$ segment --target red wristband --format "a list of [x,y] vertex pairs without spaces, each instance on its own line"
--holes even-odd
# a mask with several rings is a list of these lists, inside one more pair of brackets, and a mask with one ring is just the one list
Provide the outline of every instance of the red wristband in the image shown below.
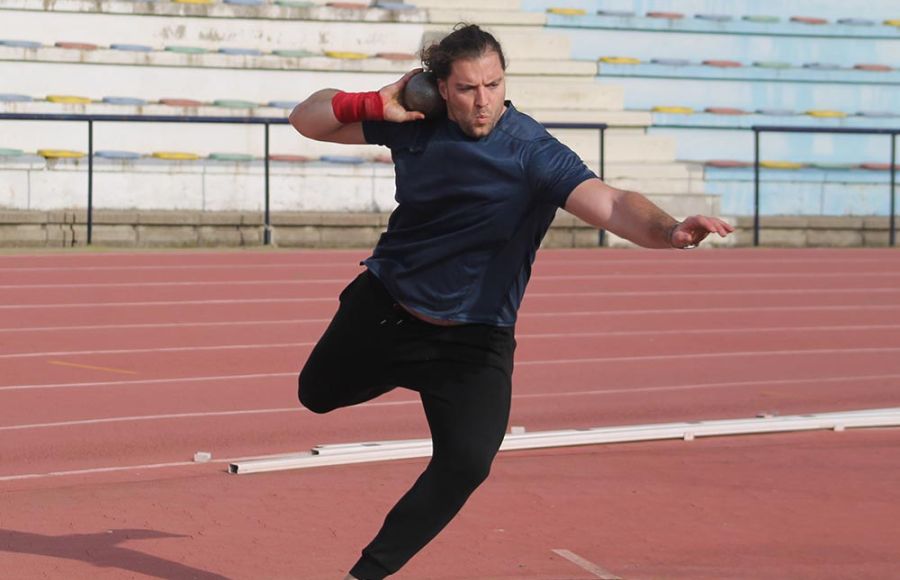
[[352,93],[340,92],[336,93],[332,100],[333,111],[337,120],[344,124],[368,120],[383,121],[383,105],[381,97],[377,91],[372,92]]

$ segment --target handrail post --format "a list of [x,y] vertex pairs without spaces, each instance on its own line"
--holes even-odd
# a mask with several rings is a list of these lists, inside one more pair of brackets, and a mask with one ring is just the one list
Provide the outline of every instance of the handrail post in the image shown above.
[[93,121],[89,119],[88,122],[88,186],[87,209],[87,226],[86,241],[87,245],[92,245],[93,211]]
[[263,241],[264,245],[271,245],[270,201],[270,136],[269,123],[267,121],[264,125],[265,140],[264,138],[264,172],[265,176],[264,223],[264,232]]
[[760,171],[759,149],[760,147],[760,130],[754,127],[754,217],[753,246],[759,247],[760,227]]
[[896,202],[895,195],[896,173],[896,139],[897,133],[892,133],[891,136],[890,175],[890,188],[889,193],[890,197],[889,238],[889,245],[892,247],[896,245]]
[[[599,128],[599,165],[600,179],[605,181],[605,135],[606,125],[604,125]],[[600,247],[604,246],[605,240],[605,230],[601,228],[598,232],[598,246]]]

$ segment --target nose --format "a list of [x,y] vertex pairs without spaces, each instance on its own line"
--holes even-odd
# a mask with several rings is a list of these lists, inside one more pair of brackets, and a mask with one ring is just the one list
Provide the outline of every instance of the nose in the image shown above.
[[486,87],[481,86],[476,89],[476,106],[481,107],[486,106],[488,102],[488,92]]

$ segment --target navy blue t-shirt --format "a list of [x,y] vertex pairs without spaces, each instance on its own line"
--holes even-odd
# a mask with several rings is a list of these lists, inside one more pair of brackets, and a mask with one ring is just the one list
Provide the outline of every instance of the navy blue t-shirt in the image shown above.
[[397,206],[371,257],[363,262],[399,303],[426,316],[438,319],[503,326],[513,326],[537,250],[558,208],[563,207],[573,188],[595,176],[577,155],[549,134],[538,122],[506,103],[508,108],[488,136],[478,139],[467,136],[455,123],[446,118],[405,123],[363,122],[366,142],[390,147],[395,166]]

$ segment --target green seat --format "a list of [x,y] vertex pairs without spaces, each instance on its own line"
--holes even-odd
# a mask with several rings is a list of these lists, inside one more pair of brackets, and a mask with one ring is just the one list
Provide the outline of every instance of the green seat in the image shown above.
[[859,166],[848,163],[818,163],[812,163],[811,166],[818,169],[833,171],[844,171],[853,169]]
[[259,105],[253,102],[241,100],[227,99],[219,99],[212,102],[214,106],[232,109],[246,109],[255,108]]
[[276,0],[275,4],[280,6],[296,8],[304,8],[312,6],[313,4],[312,2],[299,0]]
[[780,61],[757,61],[753,63],[755,67],[761,68],[772,69],[785,69],[792,68],[791,63]]
[[23,151],[18,149],[4,148],[0,148],[0,157],[15,157],[19,156],[24,155]]
[[301,58],[305,57],[316,56],[316,53],[307,50],[301,49],[278,49],[280,50],[275,50],[271,53],[278,56],[287,57],[292,57]]
[[210,52],[210,51],[204,48],[199,47],[181,46],[166,46],[164,51],[182,54],[202,54]]
[[780,18],[778,16],[768,15],[747,15],[743,17],[743,20],[750,22],[761,23],[775,23],[780,21]]
[[211,153],[208,158],[212,160],[225,161],[251,161],[255,158],[251,154],[237,153]]

